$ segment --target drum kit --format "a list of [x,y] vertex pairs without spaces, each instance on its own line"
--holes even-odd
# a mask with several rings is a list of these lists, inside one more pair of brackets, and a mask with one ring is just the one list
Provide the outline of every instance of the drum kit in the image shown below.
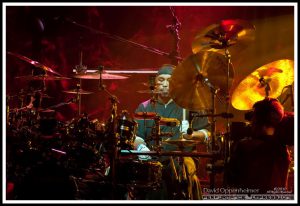
[[[210,153],[187,153],[183,151],[185,147],[193,146],[203,142],[182,139],[162,141],[162,137],[172,136],[173,134],[160,132],[160,126],[180,127],[180,121],[173,118],[165,118],[153,112],[138,112],[134,114],[134,119],[147,120],[154,120],[153,134],[148,138],[155,141],[156,146],[153,152],[132,152],[136,135],[137,124],[125,109],[118,115],[117,107],[118,99],[108,91],[102,83],[102,79],[117,80],[129,78],[126,74],[111,74],[100,68],[95,72],[89,73],[84,69],[76,72],[73,78],[81,80],[99,80],[99,89],[108,93],[111,101],[111,116],[105,123],[89,119],[89,115],[79,112],[79,116],[66,123],[55,120],[55,108],[72,103],[81,104],[81,95],[88,95],[94,93],[82,89],[80,83],[73,89],[63,91],[63,93],[77,95],[70,101],[61,103],[41,110],[41,101],[45,98],[53,98],[43,92],[46,90],[23,91],[15,95],[7,96],[7,135],[16,138],[22,136],[20,145],[16,146],[16,155],[27,155],[24,151],[31,154],[38,151],[41,158],[50,157],[66,167],[73,177],[75,182],[83,178],[87,171],[100,171],[101,178],[109,178],[114,188],[121,185],[127,187],[156,189],[159,185],[162,173],[162,165],[157,161],[142,161],[137,159],[136,155],[196,156],[211,157],[214,164],[215,141],[216,131],[215,117],[222,115],[216,114],[216,97],[221,101],[225,97],[226,110],[225,114],[229,114],[229,108],[230,100],[233,107],[239,110],[250,110],[255,102],[267,97],[276,98],[281,95],[283,88],[293,83],[294,75],[293,71],[294,67],[292,60],[284,59],[267,64],[257,69],[241,81],[230,98],[229,92],[234,79],[234,69],[229,51],[238,45],[247,46],[254,38],[255,27],[251,23],[240,20],[225,20],[217,24],[212,25],[197,34],[192,44],[193,54],[184,59],[176,67],[170,81],[170,94],[173,100],[180,106],[191,111],[198,111],[207,110],[211,112],[206,116],[211,117],[211,143],[212,147]],[[56,81],[73,79],[64,76],[44,65],[19,54],[9,52],[7,53],[40,69],[46,74],[20,76],[14,77],[17,79],[31,81]],[[179,151],[165,152],[160,150],[162,144],[176,145]],[[9,108],[11,98],[19,98],[21,102],[20,107],[12,109]],[[152,85],[149,90],[140,90],[139,93],[155,95],[159,94]],[[24,106],[25,97],[33,97],[29,105]],[[127,154],[136,156],[125,160],[121,156]],[[229,149],[229,142],[225,142],[225,148]],[[225,151],[225,160],[228,156],[229,151]],[[229,116],[224,115],[228,122]],[[228,126],[226,133],[230,133]],[[212,175],[211,182],[215,181]],[[80,67],[83,68],[81,60]],[[38,100],[38,104],[33,103]],[[60,158],[56,158],[59,153]]]

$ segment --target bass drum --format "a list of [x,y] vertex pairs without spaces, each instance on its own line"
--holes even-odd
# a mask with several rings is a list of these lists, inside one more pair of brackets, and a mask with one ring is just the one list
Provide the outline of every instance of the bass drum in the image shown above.
[[162,175],[162,168],[163,166],[160,162],[156,161],[145,161],[137,160],[128,159],[124,160],[120,160],[116,166],[116,178],[118,183],[124,185],[131,186],[137,188],[155,188],[159,186],[160,186]]

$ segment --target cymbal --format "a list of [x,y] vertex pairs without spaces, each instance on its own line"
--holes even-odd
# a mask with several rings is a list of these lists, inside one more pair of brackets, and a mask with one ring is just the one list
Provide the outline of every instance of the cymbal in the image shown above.
[[209,50],[214,51],[224,49],[232,46],[236,44],[246,45],[253,41],[255,37],[254,32],[255,34],[255,26],[249,22],[244,20],[236,19],[234,20],[223,20],[218,24],[214,24],[209,26],[202,31],[197,34],[192,44],[192,49],[193,53],[197,53],[202,50]]
[[[100,75],[99,72],[94,72],[96,73],[91,73],[77,74],[73,76],[74,78],[85,79],[100,79]],[[102,73],[102,79],[125,79],[129,78],[129,76],[123,75],[110,74],[106,73]]]
[[168,139],[161,142],[164,144],[169,144],[178,146],[180,148],[191,146],[195,145],[199,143],[200,143],[200,141],[188,140],[184,139],[172,140],[168,140]]
[[51,80],[49,81],[56,80],[67,80],[72,78],[70,78],[61,76],[57,76],[41,75],[34,75],[36,76],[30,75],[26,75],[28,76],[19,76],[15,77],[16,79],[31,80],[40,80],[44,81],[45,80]]
[[138,93],[151,94],[158,94],[163,93],[161,91],[149,90],[141,90],[137,91]]
[[145,120],[146,119],[154,119],[157,115],[157,113],[153,112],[137,112],[134,114],[134,118],[137,119]]
[[36,61],[29,59],[29,58],[22,55],[10,52],[7,52],[7,53],[16,57],[31,64],[32,65],[38,68],[40,68],[46,71],[48,71],[52,73],[57,75],[62,76],[62,75],[52,69],[51,68],[44,65]]
[[169,126],[178,126],[180,125],[180,121],[178,119],[174,118],[169,118],[161,117],[160,121],[160,125]]
[[73,94],[91,94],[94,92],[87,91],[80,89],[72,89],[74,90],[69,90],[63,91],[64,93]]
[[[262,100],[266,97],[276,98],[281,95],[283,88],[290,85],[294,82],[294,61],[286,59],[275,61],[262,66],[243,79],[236,88],[233,93],[231,102],[233,107],[239,110],[251,110],[255,102]],[[270,89],[268,96],[266,92],[266,87],[268,83]]]
[[[225,56],[215,52],[209,51],[201,51],[196,54],[191,55],[182,61],[174,70],[169,83],[170,91],[170,95],[175,102],[180,106],[184,108],[188,109],[192,111],[197,111],[205,109],[210,109],[212,104],[211,100],[212,94],[212,90],[219,90],[219,93],[226,94],[227,88],[227,60]],[[229,64],[229,88],[232,84],[233,80],[234,72],[232,64]]]

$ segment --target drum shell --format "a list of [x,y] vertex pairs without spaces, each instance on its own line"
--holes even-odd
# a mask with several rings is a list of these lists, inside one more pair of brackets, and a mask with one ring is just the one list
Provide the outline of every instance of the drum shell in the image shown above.
[[162,175],[162,167],[163,167],[161,163],[157,161],[152,161],[130,160],[123,160],[118,162],[116,166],[116,178],[118,183],[136,187],[155,187],[159,186],[161,181]]

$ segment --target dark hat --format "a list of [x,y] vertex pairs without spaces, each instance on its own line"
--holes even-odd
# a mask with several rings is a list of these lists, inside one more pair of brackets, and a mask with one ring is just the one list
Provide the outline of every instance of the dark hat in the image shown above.
[[277,99],[273,98],[264,98],[266,99],[256,102],[253,106],[254,109],[253,114],[256,120],[256,123],[263,125],[270,126],[276,126],[282,119],[284,115],[284,109],[280,102]]
[[162,65],[158,71],[157,75],[166,74],[172,75],[172,73],[175,68],[175,66],[170,64],[166,64]]

